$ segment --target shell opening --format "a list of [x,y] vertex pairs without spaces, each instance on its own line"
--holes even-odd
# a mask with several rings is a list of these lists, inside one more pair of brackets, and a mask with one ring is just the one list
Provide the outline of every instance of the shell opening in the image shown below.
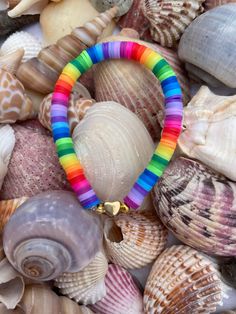
[[106,231],[105,231],[108,239],[112,242],[119,243],[123,241],[123,236],[122,231],[120,227],[116,225],[115,221],[111,219],[112,220],[107,221],[106,224]]

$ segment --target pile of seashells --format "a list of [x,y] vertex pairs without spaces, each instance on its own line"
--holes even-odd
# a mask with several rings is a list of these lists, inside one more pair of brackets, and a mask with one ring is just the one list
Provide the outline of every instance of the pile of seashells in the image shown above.
[[[236,313],[236,244],[236,4],[235,0],[20,0],[0,0],[0,238],[0,314],[162,314]],[[161,54],[174,69],[183,92],[184,112],[183,128],[175,155],[162,177],[139,210],[113,217],[103,216],[84,211],[73,193],[59,164],[51,133],[50,108],[53,88],[63,67],[84,49],[98,42],[117,41],[135,41],[153,49]],[[70,97],[68,117],[76,152],[90,182],[100,199],[104,201],[122,200],[150,159],[161,135],[164,113],[163,97],[161,85],[152,73],[141,65],[129,60],[109,60],[95,66],[77,82]]]

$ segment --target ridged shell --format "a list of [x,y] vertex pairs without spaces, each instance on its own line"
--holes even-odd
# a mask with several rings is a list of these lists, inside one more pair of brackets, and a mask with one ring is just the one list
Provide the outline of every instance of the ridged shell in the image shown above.
[[110,261],[125,268],[140,268],[154,261],[163,250],[167,241],[167,231],[154,213],[150,212],[142,213],[132,212],[128,214],[122,214],[113,219],[109,219],[105,220],[104,229],[104,237],[106,252]]
[[11,18],[15,18],[20,16],[30,14],[28,15],[40,14],[43,9],[48,3],[50,1],[46,0],[21,0],[13,9],[9,10],[8,14]]
[[187,27],[203,10],[202,4],[205,0],[194,0],[190,1],[182,0],[178,1],[172,0],[162,0],[158,1],[154,0],[144,0],[143,10],[144,14],[150,23],[150,30],[153,40],[159,43],[165,47],[171,47],[175,46],[177,42],[180,38],[184,31]]
[[214,8],[215,7],[229,3],[235,3],[236,1],[236,0],[205,0],[204,5],[204,7],[206,11]]
[[236,96],[220,96],[213,93],[206,87],[204,85],[192,99],[184,111],[184,130],[180,136],[178,143],[181,150],[189,157],[197,159],[213,169],[221,173],[236,182],[236,172],[231,170],[236,168]]
[[0,52],[0,57],[1,55],[3,56],[12,53],[18,49],[23,48],[24,50],[24,54],[22,62],[25,62],[32,58],[36,57],[42,48],[42,46],[38,40],[35,37],[28,33],[24,31],[20,31],[15,33],[8,37],[4,43],[2,44]]
[[107,102],[97,103],[89,109],[81,122],[75,128],[72,136],[76,153],[80,160],[86,175],[91,185],[101,200],[108,201],[122,200],[129,191],[137,178],[147,164],[153,154],[154,146],[150,136],[141,121],[130,111],[117,103],[111,101]]
[[[236,32],[234,31],[236,27],[236,4],[228,4],[223,6],[220,6],[208,11],[197,18],[196,18],[186,30],[181,38],[178,51],[179,56],[182,61],[190,63],[211,75],[229,87],[235,88],[236,86],[235,56],[236,50]],[[200,78],[204,81],[204,74]]]
[[93,304],[102,299],[106,294],[106,290],[104,280],[106,274],[108,269],[108,265],[107,260],[103,253],[99,252],[95,257],[93,261],[83,269],[79,272],[75,273],[63,273],[60,277],[56,278],[54,284],[59,288],[61,293],[65,295],[79,303],[87,305],[88,304]]
[[95,313],[104,314],[143,314],[143,307],[142,296],[134,281],[129,273],[121,267],[117,265],[110,264],[105,278],[105,282],[107,294],[103,299],[95,304],[91,308]]
[[223,296],[223,289],[217,269],[211,261],[197,251],[185,246],[181,245],[179,246],[173,246],[165,250],[157,259],[152,268],[147,281],[144,293],[144,311],[146,314],[155,313],[191,313],[195,314],[204,313],[212,313],[216,310],[216,306],[221,303]]
[[236,230],[235,216],[236,208],[236,184],[228,180],[224,177],[212,171],[205,166],[195,161],[181,157],[173,161],[167,168],[159,183],[154,189],[154,204],[159,216],[168,229],[172,231],[176,237],[186,244],[210,254],[233,256],[236,254],[236,242],[235,238]]
[[[112,60],[103,62],[97,65],[94,72],[96,100],[99,101],[104,101],[111,100],[116,101],[135,113],[142,121],[148,130],[154,141],[160,139],[160,127],[158,122],[162,122],[163,116],[163,106],[164,102],[163,95],[160,83],[151,71],[138,63],[134,61],[126,60]],[[190,94],[189,87],[189,83],[187,79],[183,68],[175,52],[157,45],[153,45],[132,38],[131,40],[147,46],[153,49],[162,55],[171,65],[176,73],[182,89],[184,97],[184,103],[188,102]],[[105,41],[130,41],[130,38],[122,36],[113,36],[105,39]]]
[[119,10],[117,16],[121,16],[127,13],[132,5],[133,1],[133,0],[95,0],[91,0],[91,2],[96,9],[100,12],[104,12],[104,11],[113,7],[113,6],[117,6]]
[[24,49],[21,48],[9,54],[2,56],[0,54],[0,68],[11,73],[11,74],[15,74],[22,60],[24,53]]

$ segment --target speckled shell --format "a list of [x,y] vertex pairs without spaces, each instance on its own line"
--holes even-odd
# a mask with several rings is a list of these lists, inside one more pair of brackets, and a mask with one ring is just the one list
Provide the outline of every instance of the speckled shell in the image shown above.
[[29,14],[30,15],[36,14],[40,14],[43,9],[48,3],[50,1],[46,0],[21,0],[15,5],[13,9],[9,10],[8,14],[11,18],[15,18],[20,16]]
[[236,230],[235,220],[236,204],[236,184],[228,180],[224,177],[212,171],[205,166],[195,161],[181,157],[172,162],[167,168],[159,183],[154,189],[154,204],[159,216],[168,229],[172,231],[178,239],[195,248],[211,254],[230,256],[236,255],[236,242],[235,238]]
[[157,259],[152,268],[147,281],[144,293],[144,311],[146,314],[155,313],[194,313],[192,314],[206,313],[206,314],[215,312],[217,304],[220,304],[223,297],[223,287],[217,270],[214,264],[208,258],[196,251],[186,246],[181,245],[179,246],[173,246],[165,250]]
[[180,38],[186,28],[203,10],[202,4],[205,0],[194,0],[190,1],[182,0],[178,1],[172,0],[162,0],[158,1],[154,0],[144,0],[143,3],[143,10],[144,14],[150,23],[150,30],[153,40],[159,43],[165,47],[171,47],[175,46],[177,42]]
[[134,0],[91,0],[91,2],[96,9],[100,12],[104,12],[104,11],[113,7],[116,6],[118,7],[119,11],[117,15],[117,16],[121,16],[127,13],[132,5],[133,1]]
[[[236,50],[236,33],[234,30],[236,26],[236,4],[231,3],[223,6],[220,6],[208,11],[197,18],[196,18],[186,30],[181,38],[178,50],[178,55],[182,61],[190,63],[211,75],[229,87],[235,88],[236,86],[235,56]],[[201,79],[204,80],[204,75],[201,74]]]
[[24,53],[24,49],[21,48],[9,54],[1,56],[0,54],[0,69],[2,69],[11,73],[11,74],[15,74],[22,60]]
[[231,170],[236,168],[236,96],[220,96],[213,93],[204,85],[192,99],[184,111],[184,130],[180,136],[178,143],[181,150],[189,157],[197,159],[213,169],[221,173],[236,182],[236,172]]
[[105,297],[100,301],[95,304],[96,305],[91,306],[92,310],[96,313],[103,314],[143,314],[143,307],[142,296],[131,275],[125,270],[118,265],[110,264],[105,278],[105,282],[107,293]]
[[229,3],[235,3],[236,1],[236,0],[205,0],[204,5],[204,7],[206,11],[214,8],[215,7]]
[[132,212],[128,214],[122,214],[113,219],[112,218],[105,220],[104,227],[104,236],[105,246],[108,257],[111,262],[119,265],[125,268],[131,269],[136,268],[141,268],[154,261],[163,250],[167,241],[167,231],[154,213],[150,212],[139,213],[135,212]]
[[60,289],[60,293],[67,296],[72,299],[81,304],[93,304],[102,299],[106,294],[106,290],[104,280],[106,274],[108,269],[108,263],[105,255],[100,251],[91,262],[91,263],[79,272],[75,273],[63,273],[60,277],[56,278],[54,284]]

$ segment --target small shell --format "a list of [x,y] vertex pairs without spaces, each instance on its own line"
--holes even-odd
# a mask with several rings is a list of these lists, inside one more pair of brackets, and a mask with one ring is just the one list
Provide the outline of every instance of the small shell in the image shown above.
[[133,1],[133,0],[95,0],[91,0],[91,2],[96,9],[100,12],[104,12],[104,11],[113,7],[116,6],[118,7],[119,11],[117,15],[117,16],[121,16],[127,13],[132,5]]
[[204,5],[204,7],[206,11],[214,8],[215,7],[229,3],[235,3],[236,1],[236,0],[205,0]]
[[205,166],[195,161],[181,157],[175,160],[168,166],[160,180],[158,185],[154,187],[154,204],[160,218],[167,228],[171,230],[179,240],[199,250],[201,250],[213,255],[235,256],[236,252],[236,226],[235,222],[236,202],[236,184],[228,180],[224,177],[212,171]]
[[202,313],[214,313],[217,305],[220,304],[223,297],[223,285],[220,280],[218,272],[214,264],[208,258],[196,251],[186,246],[181,245],[179,246],[173,246],[165,250],[157,259],[152,268],[147,281],[144,293],[144,311],[146,314],[153,313],[191,313],[195,314]]
[[162,252],[167,241],[167,231],[154,213],[150,212],[142,213],[132,212],[129,214],[122,214],[113,219],[106,219],[104,227],[104,236],[106,252],[111,262],[119,265],[125,268],[140,268],[154,261],[158,255]]
[[92,310],[96,313],[103,314],[143,314],[143,305],[142,296],[139,290],[133,280],[131,275],[124,269],[117,265],[110,264],[105,278],[106,292],[107,290],[106,296],[102,300],[91,306]]
[[144,0],[143,12],[146,17],[150,22],[150,29],[152,38],[163,46],[166,47],[171,47],[175,46],[177,42],[186,28],[203,10],[202,4],[205,0],[194,0],[190,1],[182,0],[178,1],[172,0],[162,0],[158,1],[154,0]]
[[61,293],[73,299],[77,302],[87,305],[88,304],[93,304],[102,299],[106,295],[106,291],[104,282],[104,278],[106,274],[108,269],[108,265],[107,260],[103,253],[99,252],[95,257],[93,261],[83,269],[79,272],[75,273],[64,273],[59,277],[55,279],[55,285],[59,288]]
[[43,9],[48,3],[50,1],[46,0],[21,0],[13,9],[9,10],[8,14],[10,18],[15,18],[20,16],[30,14],[28,15],[40,14]]
[[0,54],[0,68],[11,73],[11,74],[15,74],[22,60],[24,53],[24,49],[20,48],[13,52],[2,56]]
[[4,56],[5,55],[12,53],[18,49],[23,47],[24,51],[23,62],[25,62],[28,60],[37,56],[39,52],[42,48],[42,46],[37,39],[30,34],[24,31],[20,31],[13,34],[9,37],[6,40],[1,46],[0,55]]

